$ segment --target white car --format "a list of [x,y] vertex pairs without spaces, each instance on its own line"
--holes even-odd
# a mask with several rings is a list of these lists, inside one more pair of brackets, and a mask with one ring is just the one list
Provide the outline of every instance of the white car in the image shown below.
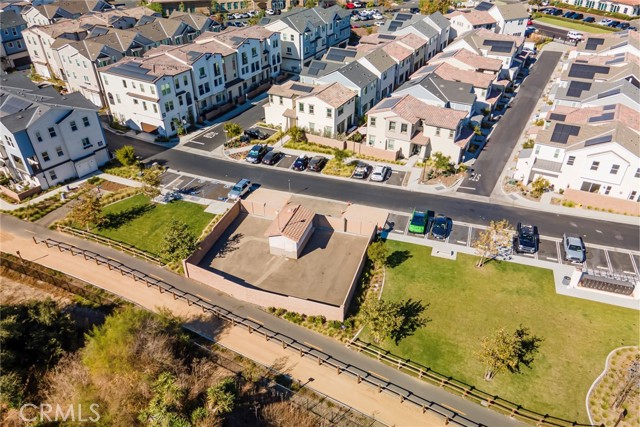
[[363,3],[361,3],[356,1],[354,2],[353,3],[353,4],[355,8],[359,8],[363,7]]
[[377,21],[373,24],[376,26],[382,26],[386,23],[383,21]]
[[608,24],[612,22],[612,20],[608,18],[606,18],[602,19],[599,23],[599,25],[607,26]]
[[232,18],[237,19],[242,19],[243,17],[241,13],[234,13],[232,16],[231,14]]
[[373,19],[380,20],[384,19],[384,16],[378,13],[373,13],[375,14],[372,14]]
[[386,180],[389,176],[391,174],[391,170],[389,167],[385,166],[378,165],[374,167],[370,180],[373,181],[378,182],[382,182]]
[[580,41],[584,39],[584,37],[583,33],[575,31],[569,31],[567,34],[567,38],[571,40],[578,40]]
[[272,9],[268,9],[264,12],[268,15],[274,15],[275,13],[276,12]]
[[248,11],[246,14],[250,17],[252,17],[256,15],[258,13],[255,11]]

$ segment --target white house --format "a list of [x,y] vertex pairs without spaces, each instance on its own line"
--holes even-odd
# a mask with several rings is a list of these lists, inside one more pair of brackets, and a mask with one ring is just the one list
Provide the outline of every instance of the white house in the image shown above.
[[[496,33],[517,36],[524,36],[529,17],[529,13],[526,6],[523,3],[518,2],[514,3],[504,3],[494,4],[488,9],[488,13],[492,15],[496,19],[497,23],[495,29]],[[484,2],[476,6],[476,10],[488,3]]]
[[407,82],[399,88],[392,94],[396,96],[411,95],[426,104],[456,110],[463,111],[469,116],[473,115],[475,111],[480,111],[476,105],[476,96],[472,84],[446,80],[432,73],[431,73],[424,76],[418,77]]
[[25,182],[32,186],[39,186],[46,189],[68,179],[85,176],[93,172],[109,160],[107,145],[96,108],[78,93],[74,93],[63,96],[50,87],[40,88],[34,84],[25,76],[17,74],[2,76],[0,83],[0,109],[5,113],[0,118],[0,152],[3,162],[2,171],[17,182]]
[[451,23],[451,30],[455,37],[461,36],[472,30],[483,28],[491,31],[495,31],[497,22],[495,18],[487,11],[471,10],[465,11],[455,11],[444,16],[449,19]]
[[301,256],[304,249],[315,229],[314,220],[316,214],[304,206],[289,203],[280,210],[264,235],[268,237],[270,253],[277,256],[283,256],[288,258],[297,259]]
[[640,16],[640,3],[636,0],[567,0],[567,3],[575,6],[588,8],[589,9],[596,9],[605,12],[626,14],[631,17],[636,17]]
[[348,64],[331,73],[317,79],[317,84],[324,84],[337,82],[355,92],[357,96],[356,107],[357,116],[361,117],[378,102],[379,98],[378,93],[379,84],[378,77],[357,61]]

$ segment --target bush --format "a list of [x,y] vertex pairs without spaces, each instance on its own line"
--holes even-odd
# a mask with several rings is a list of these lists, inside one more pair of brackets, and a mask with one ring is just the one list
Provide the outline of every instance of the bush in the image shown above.
[[283,317],[287,320],[293,323],[300,324],[305,320],[303,315],[300,314],[295,312],[286,312]]
[[541,197],[542,193],[548,188],[549,188],[550,184],[548,180],[544,178],[540,177],[539,177],[534,181],[532,182],[531,186],[532,190],[531,193],[533,197],[537,198]]
[[306,134],[305,133],[304,129],[303,129],[299,127],[295,126],[290,128],[288,132],[292,142],[296,143],[307,142]]
[[540,126],[540,127],[544,125],[545,121],[546,120],[539,118],[541,119],[537,119],[534,121],[534,125],[539,126]]
[[233,138],[240,135],[242,132],[242,128],[239,124],[232,122],[228,122],[224,124],[223,128],[226,133],[228,138]]
[[532,138],[528,138],[523,144],[523,149],[530,149],[534,147],[535,143],[535,142]]
[[117,159],[121,165],[125,166],[129,166],[133,165],[137,162],[133,146],[129,145],[126,145],[116,150],[115,153]]

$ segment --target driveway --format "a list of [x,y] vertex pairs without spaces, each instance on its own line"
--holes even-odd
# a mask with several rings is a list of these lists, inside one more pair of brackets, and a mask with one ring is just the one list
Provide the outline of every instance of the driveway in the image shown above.
[[478,159],[473,166],[474,174],[466,177],[457,191],[462,193],[466,193],[484,196],[490,196],[500,177],[503,170],[507,163],[520,136],[528,124],[533,111],[557,64],[562,54],[558,52],[542,52],[531,70],[529,76],[525,79],[513,101],[513,107],[509,108],[496,126]]

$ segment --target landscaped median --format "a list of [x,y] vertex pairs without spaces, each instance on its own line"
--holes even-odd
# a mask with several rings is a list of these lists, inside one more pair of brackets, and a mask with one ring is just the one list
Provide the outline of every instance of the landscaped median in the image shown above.
[[618,31],[616,29],[596,24],[584,23],[581,21],[547,15],[539,14],[535,16],[535,22],[545,23],[561,27],[575,30],[586,33],[609,33]]

